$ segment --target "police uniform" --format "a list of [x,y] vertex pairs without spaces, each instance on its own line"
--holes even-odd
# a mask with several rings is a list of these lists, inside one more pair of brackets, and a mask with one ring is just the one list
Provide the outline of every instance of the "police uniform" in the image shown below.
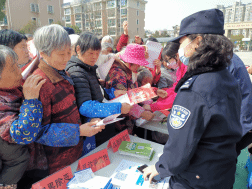
[[241,138],[242,134],[242,130],[240,122],[241,95],[238,84],[234,77],[233,77],[226,68],[220,71],[204,73],[199,75],[194,76],[186,81],[179,89],[170,114],[167,123],[169,134],[169,139],[165,145],[163,153],[156,164],[156,168],[162,178],[171,176],[170,183],[170,189],[228,189],[232,188],[235,179],[236,161],[237,156],[236,152],[235,145]]

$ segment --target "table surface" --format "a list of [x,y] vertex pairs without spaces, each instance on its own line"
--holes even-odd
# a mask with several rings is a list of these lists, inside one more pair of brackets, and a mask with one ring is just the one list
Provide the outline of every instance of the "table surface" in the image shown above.
[[153,131],[157,131],[161,133],[168,134],[169,134],[168,132],[167,123],[164,123],[162,124],[158,122],[154,121],[149,121],[151,122],[148,122],[139,126],[137,127],[139,127]]
[[[135,157],[123,155],[120,155],[118,151],[115,153],[114,154],[111,148],[108,149],[108,154],[110,161],[110,165],[107,166],[99,170],[94,173],[95,175],[100,176],[110,177],[114,172],[114,171],[118,166],[123,159],[139,163],[144,164],[150,165],[154,165],[159,159],[160,155],[162,155],[164,145],[163,145],[156,143],[137,137],[130,135],[130,138],[132,142],[150,143],[154,149],[155,153],[155,154],[152,160],[151,161],[145,160],[140,159]],[[107,141],[89,153],[84,156],[85,157],[104,149],[107,148],[108,142],[109,141]],[[77,161],[71,165],[71,167],[73,174],[75,173],[78,165],[78,161]]]

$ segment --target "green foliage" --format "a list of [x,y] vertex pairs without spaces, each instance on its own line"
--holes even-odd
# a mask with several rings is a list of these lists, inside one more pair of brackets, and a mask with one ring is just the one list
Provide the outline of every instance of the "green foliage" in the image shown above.
[[57,24],[63,26],[64,26],[61,21],[56,21],[58,22],[54,22],[51,24]]
[[2,21],[3,20],[5,16],[4,12],[1,11],[5,8],[5,4],[6,0],[0,0],[0,11],[1,9],[0,14],[0,21]]
[[81,33],[81,29],[80,31],[79,27],[71,25],[70,28],[74,29],[74,30],[76,34],[80,34]]
[[38,27],[36,23],[36,21],[29,21],[28,24],[23,27],[19,32],[23,34],[33,34],[36,30]]
[[170,35],[166,32],[168,31],[164,31],[160,34],[162,35],[159,35],[159,31],[155,31],[155,33],[151,35],[151,36],[155,38],[166,37],[170,37]]

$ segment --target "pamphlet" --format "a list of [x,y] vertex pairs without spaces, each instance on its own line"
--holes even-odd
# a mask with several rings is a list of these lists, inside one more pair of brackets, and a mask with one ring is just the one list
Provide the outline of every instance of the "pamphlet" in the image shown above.
[[98,122],[96,125],[92,126],[93,127],[97,127],[98,126],[110,124],[124,119],[125,118],[116,118],[122,114],[115,114],[110,116],[109,116]]
[[156,92],[157,90],[157,89],[153,87],[149,84],[149,83],[141,87],[132,89],[128,91],[127,92],[126,94],[118,97],[114,99],[109,101],[109,103],[117,102],[126,103],[130,103],[128,104],[132,105],[148,100],[157,96]]
[[151,41],[148,41],[146,44],[149,56],[150,57],[146,60],[150,63],[149,64],[145,66],[153,69],[155,67],[153,61],[154,63],[154,60],[158,59],[162,50],[162,45],[160,43]]
[[[99,65],[97,69],[98,74],[100,78],[100,79],[105,80],[106,77],[109,72],[109,71],[113,64],[115,59],[114,57],[111,57],[108,61],[103,64]],[[101,55],[99,56],[103,56],[105,55]]]

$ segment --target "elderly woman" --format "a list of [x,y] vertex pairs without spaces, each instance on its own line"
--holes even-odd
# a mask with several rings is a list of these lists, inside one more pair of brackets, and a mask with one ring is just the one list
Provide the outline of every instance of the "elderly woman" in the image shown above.
[[4,45],[9,47],[12,48],[17,55],[18,57],[18,63],[19,67],[23,67],[24,66],[28,63],[29,59],[29,53],[28,51],[26,41],[27,43],[27,37],[24,35],[12,30],[4,29],[5,30],[0,30],[0,45]]
[[[77,104],[82,119],[82,123],[94,118],[101,118],[109,116],[115,114],[124,114],[128,113],[130,109],[130,105],[126,103],[103,103],[105,91],[101,87],[96,75],[96,71],[97,67],[95,64],[98,58],[101,49],[101,45],[98,39],[94,34],[87,32],[81,34],[79,39],[76,45],[77,56],[70,59],[67,65],[66,69],[69,73],[73,81],[74,85]],[[106,129],[98,135],[97,134],[96,141],[97,145],[98,145],[104,142],[114,135],[113,127],[106,127]]]
[[[45,82],[45,80],[41,80],[41,76],[31,76],[27,78],[23,86],[23,91],[21,85],[22,81],[21,70],[18,66],[17,61],[18,58],[16,54],[11,48],[1,45],[0,46],[0,166],[0,182],[4,188],[13,189],[17,188],[17,182],[20,180],[28,165],[30,156],[27,147],[23,144],[28,144],[35,141],[41,128],[42,106],[41,102],[37,99],[39,95],[39,91],[41,87]],[[32,126],[36,124],[36,127]]]
[[[106,79],[106,88],[111,89],[109,88],[114,88],[117,90],[122,90],[127,91],[138,87],[137,78],[137,73],[140,66],[144,66],[148,64],[148,63],[145,58],[145,50],[143,46],[135,44],[130,44],[126,47],[125,52],[120,53],[120,56],[119,54],[121,60],[115,60],[110,70]],[[134,105],[129,113],[130,116],[126,118],[127,121],[124,120],[117,123],[116,126],[117,130],[120,131],[126,128],[128,129],[129,133],[133,134],[134,123],[134,119],[142,117],[147,120],[151,120],[154,116],[154,114],[149,111],[145,111],[144,108],[143,108],[138,105]]]
[[[35,143],[29,145],[31,157],[28,168],[23,181],[22,184],[32,183],[43,178],[49,174],[51,174],[78,160],[82,153],[83,143],[83,137],[79,136],[92,136],[101,131],[105,127],[91,127],[92,124],[87,124],[81,125],[80,117],[76,103],[75,93],[72,80],[64,70],[67,63],[71,56],[70,40],[66,31],[60,25],[48,25],[50,26],[45,26],[37,30],[34,35],[34,42],[42,58],[38,66],[38,69],[32,74],[40,76],[47,81],[42,87],[39,94],[42,104],[44,112],[42,122],[43,125],[47,125],[60,124],[65,123],[58,130],[53,132],[49,140],[53,140],[56,134],[62,136],[62,139],[69,140],[73,140],[72,146],[68,147],[56,147],[43,145]],[[65,136],[64,127],[72,131],[70,136]]]
[[139,69],[137,76],[137,80],[139,88],[140,87],[149,83],[151,86],[153,82],[153,76],[151,72],[150,73],[149,69],[145,68],[141,68],[142,69]]

